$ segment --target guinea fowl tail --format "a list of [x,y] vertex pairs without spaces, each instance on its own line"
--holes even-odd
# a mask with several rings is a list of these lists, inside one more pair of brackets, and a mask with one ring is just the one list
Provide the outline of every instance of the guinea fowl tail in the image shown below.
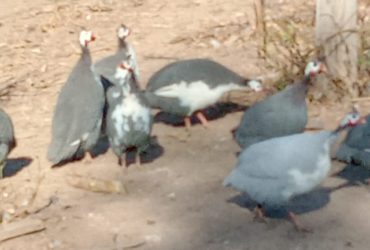
[[68,160],[72,158],[76,153],[79,148],[80,144],[81,143],[77,143],[73,145],[64,145],[64,142],[60,141],[53,140],[50,145],[48,151],[47,157],[49,161],[56,165],[66,160]]

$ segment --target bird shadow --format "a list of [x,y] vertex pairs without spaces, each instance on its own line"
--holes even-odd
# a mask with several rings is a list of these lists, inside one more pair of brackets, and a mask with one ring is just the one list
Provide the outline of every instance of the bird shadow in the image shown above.
[[16,175],[19,171],[28,166],[32,163],[33,160],[31,158],[27,157],[21,157],[17,158],[13,158],[7,159],[5,166],[3,170],[3,177],[10,177]]
[[[330,199],[330,193],[338,189],[335,188],[321,187],[315,190],[314,190],[309,193],[298,196],[289,201],[288,203],[283,206],[279,207],[273,207],[263,206],[264,211],[266,217],[273,218],[286,218],[288,211],[292,212],[296,214],[302,214],[306,213],[320,209],[324,207],[329,203]],[[257,205],[257,203],[249,198],[247,194],[239,194],[229,199],[228,202],[233,203],[243,208],[246,208],[253,212]]]
[[[246,110],[246,106],[230,102],[225,102],[221,103],[217,103],[214,105],[202,110],[201,111],[208,121],[215,120],[223,117],[227,114]],[[169,125],[175,126],[176,127],[180,126],[184,126],[184,118],[185,117],[160,111],[155,115],[154,120],[155,123],[163,123]],[[191,117],[191,123],[194,124],[201,123],[193,114]]]
[[344,187],[347,187],[364,185],[369,185],[370,175],[370,171],[367,169],[361,166],[351,164],[347,164],[344,169],[334,175],[336,177],[342,178],[342,179],[346,180],[346,183],[341,185]]
[[[152,136],[151,138],[151,142],[149,146],[146,150],[146,151],[140,154],[139,156],[140,160],[140,164],[147,164],[152,162],[162,156],[164,152],[164,149],[159,143],[156,136]],[[133,164],[136,163],[136,157],[138,153],[136,149],[131,149],[126,152],[125,159],[126,161],[125,166],[128,167]]]

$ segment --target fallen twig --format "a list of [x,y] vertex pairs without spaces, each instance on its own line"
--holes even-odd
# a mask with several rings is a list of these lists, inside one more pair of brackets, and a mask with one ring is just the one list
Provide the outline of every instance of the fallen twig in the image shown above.
[[44,223],[40,220],[34,219],[25,219],[20,221],[14,222],[7,224],[1,226],[0,231],[0,242],[7,240],[25,235],[42,231],[46,228],[45,227]]

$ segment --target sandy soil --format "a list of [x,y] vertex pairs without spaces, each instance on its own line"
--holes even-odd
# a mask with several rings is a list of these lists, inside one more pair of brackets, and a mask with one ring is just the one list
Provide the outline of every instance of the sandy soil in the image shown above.
[[[210,57],[226,65],[245,76],[256,76],[262,73],[257,58],[254,39],[250,37],[254,28],[251,1],[194,0],[190,1],[157,1],[151,0],[117,1],[35,0],[26,4],[20,0],[2,0],[0,14],[1,85],[12,85],[11,93],[1,104],[11,116],[15,125],[18,146],[12,153],[5,173],[11,177],[0,180],[0,209],[6,212],[8,220],[21,221],[27,217],[41,219],[47,228],[43,231],[13,239],[0,243],[0,249],[163,249],[296,249],[370,249],[370,214],[370,195],[368,187],[362,184],[370,174],[363,170],[334,162],[333,174],[320,189],[292,203],[291,208],[299,214],[302,224],[313,229],[311,234],[297,233],[289,222],[281,218],[278,213],[272,213],[267,224],[253,222],[253,211],[247,198],[221,185],[223,179],[235,163],[239,149],[230,132],[239,122],[242,112],[228,112],[216,117],[207,131],[198,124],[192,128],[190,138],[186,138],[183,126],[173,126],[159,122],[155,124],[153,134],[157,136],[162,154],[151,162],[125,170],[118,166],[116,157],[110,150],[94,159],[71,163],[61,168],[51,169],[45,157],[49,141],[52,112],[60,89],[78,57],[77,34],[80,26],[90,27],[99,38],[90,46],[95,60],[111,53],[116,49],[115,29],[122,22],[132,28],[133,33],[130,40],[137,52],[143,86],[151,74],[164,65],[178,58]],[[128,191],[120,194],[94,192],[73,187],[67,179],[72,176],[122,182]],[[349,106],[345,104],[310,105],[310,118],[321,119],[326,128],[332,128]],[[247,95],[248,102],[264,97]],[[360,107],[364,110],[370,106],[363,103]]]

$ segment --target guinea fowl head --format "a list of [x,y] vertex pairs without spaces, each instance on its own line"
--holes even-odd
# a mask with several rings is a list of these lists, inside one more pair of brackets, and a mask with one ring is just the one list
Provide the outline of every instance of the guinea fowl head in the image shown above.
[[348,113],[342,120],[339,125],[338,129],[345,129],[345,128],[357,126],[357,125],[366,123],[366,121],[364,117],[362,117],[356,107],[354,105],[352,112]]
[[116,70],[115,77],[119,81],[120,85],[129,91],[130,91],[129,81],[133,75],[133,68],[130,60],[123,60],[118,66]]
[[306,67],[304,72],[305,76],[314,77],[319,74],[325,72],[326,72],[326,68],[323,62],[322,62],[318,60],[314,60],[310,62],[309,62]]
[[118,38],[123,40],[129,36],[130,34],[130,29],[126,26],[124,24],[120,24],[122,25],[118,28],[117,33]]
[[79,40],[82,47],[87,47],[88,43],[95,40],[96,38],[94,34],[90,31],[82,30],[80,33],[80,35]]

